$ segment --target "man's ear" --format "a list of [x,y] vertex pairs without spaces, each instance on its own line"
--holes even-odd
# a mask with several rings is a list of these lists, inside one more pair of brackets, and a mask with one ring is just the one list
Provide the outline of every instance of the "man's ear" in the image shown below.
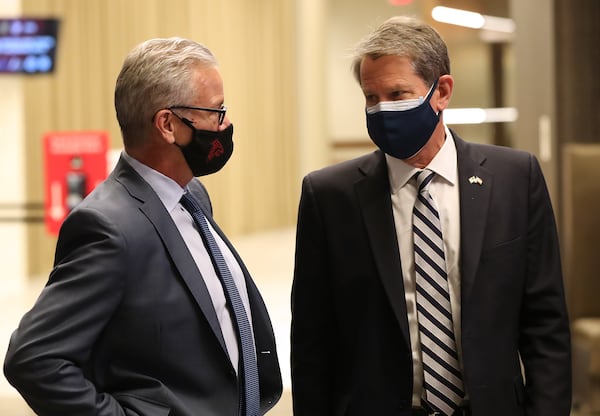
[[437,111],[441,111],[445,110],[448,106],[452,95],[454,81],[452,76],[447,74],[440,77],[438,83],[438,88],[439,94],[437,99],[435,105]]
[[174,123],[174,118],[173,113],[167,109],[163,109],[158,111],[155,115],[153,120],[153,124],[154,128],[158,131],[160,135],[167,143],[172,144],[175,142],[175,138],[174,133],[176,127]]

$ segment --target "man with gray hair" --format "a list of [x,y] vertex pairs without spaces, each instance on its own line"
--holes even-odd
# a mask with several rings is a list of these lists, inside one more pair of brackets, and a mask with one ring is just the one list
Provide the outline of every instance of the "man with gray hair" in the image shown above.
[[260,416],[273,407],[281,395],[282,383],[271,323],[263,300],[238,254],[212,218],[212,207],[206,189],[195,177],[211,174],[222,168],[233,153],[233,126],[226,115],[222,79],[214,56],[206,47],[185,38],[152,39],[135,47],[126,58],[115,85],[115,108],[125,147],[113,173],[71,212],[61,227],[56,249],[55,263],[48,282],[32,309],[23,317],[10,342],[4,368],[6,376],[38,415],[107,416]]
[[565,305],[558,241],[553,211],[539,163],[533,155],[514,149],[464,142],[443,123],[443,110],[448,107],[454,85],[445,43],[434,29],[413,18],[395,17],[386,21],[358,45],[352,69],[365,97],[365,113],[368,135],[379,149],[370,154],[311,173],[304,178],[299,208],[292,304],[292,391],[295,416],[434,415],[517,416],[568,416],[570,411],[571,377],[569,322]]

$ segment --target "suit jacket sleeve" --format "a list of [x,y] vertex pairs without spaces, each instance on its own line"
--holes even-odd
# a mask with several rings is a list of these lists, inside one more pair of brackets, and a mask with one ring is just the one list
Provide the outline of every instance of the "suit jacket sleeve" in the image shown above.
[[336,352],[333,344],[334,328],[332,321],[334,314],[331,308],[333,300],[328,285],[324,224],[321,218],[309,176],[304,178],[298,216],[294,282],[292,290],[291,365],[294,402],[294,412],[296,416],[309,415],[314,416],[331,414],[331,405],[329,401],[332,396],[330,381],[334,380],[331,356]]
[[571,394],[571,365],[569,324],[565,302],[559,247],[554,216],[550,200],[540,167],[536,159],[531,155],[529,215],[529,221],[527,253],[529,259],[521,317],[520,344],[519,349],[524,367],[526,382],[526,399],[525,403],[527,415],[566,415],[570,414]]
[[97,391],[94,386],[86,377],[84,363],[88,362],[95,341],[111,317],[112,312],[122,297],[125,267],[122,255],[126,249],[126,243],[118,230],[93,210],[75,210],[66,220],[61,230],[56,249],[55,265],[48,282],[32,309],[23,317],[18,328],[12,335],[4,367],[7,379],[14,385],[34,411],[40,415],[124,415],[124,411],[112,396]]

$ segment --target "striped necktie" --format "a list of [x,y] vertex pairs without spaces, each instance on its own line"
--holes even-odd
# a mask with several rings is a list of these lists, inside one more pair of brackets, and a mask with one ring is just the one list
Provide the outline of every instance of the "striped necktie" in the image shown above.
[[426,401],[433,410],[445,415],[452,415],[464,396],[463,384],[458,362],[452,317],[440,220],[436,206],[427,188],[436,173],[429,170],[423,170],[418,173],[417,180],[418,193],[413,212],[413,222],[417,309],[424,375],[424,388]]
[[182,197],[180,201],[182,205],[192,216],[197,226],[204,243],[209,252],[215,268],[221,280],[238,332],[242,361],[243,387],[243,400],[245,412],[244,416],[259,416],[260,408],[259,379],[254,344],[252,329],[238,290],[230,271],[214,238],[209,229],[207,221],[198,203],[192,195],[186,192]]

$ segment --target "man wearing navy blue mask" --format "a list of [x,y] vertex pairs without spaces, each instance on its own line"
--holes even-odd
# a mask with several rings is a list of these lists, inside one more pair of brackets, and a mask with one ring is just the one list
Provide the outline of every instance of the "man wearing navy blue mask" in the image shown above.
[[352,69],[364,95],[367,130],[378,151],[309,174],[304,178],[299,210],[292,303],[292,387],[295,416],[382,415],[568,416],[570,411],[571,371],[569,322],[565,305],[558,239],[552,207],[539,163],[533,155],[513,149],[464,142],[443,123],[443,111],[448,107],[454,86],[446,45],[435,30],[416,19],[397,17],[388,20],[358,44]]

